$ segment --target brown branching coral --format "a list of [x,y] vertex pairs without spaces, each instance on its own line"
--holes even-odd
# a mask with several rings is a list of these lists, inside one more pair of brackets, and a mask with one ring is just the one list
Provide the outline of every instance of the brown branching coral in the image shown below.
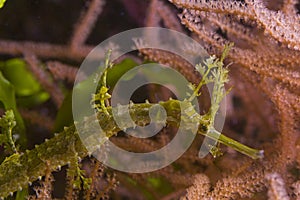
[[[255,21],[259,27],[263,29],[266,34],[270,36],[277,41],[286,45],[290,48],[295,50],[299,50],[299,24],[293,22],[294,19],[299,20],[299,16],[292,15],[292,16],[283,14],[281,11],[276,12],[266,8],[262,1],[258,0],[253,0],[245,1],[245,3],[237,1],[203,1],[193,0],[189,1],[173,0],[171,2],[180,7],[191,10],[192,12],[196,14],[202,11],[209,12],[219,13],[224,15],[229,14],[237,16],[244,19],[246,21]],[[293,13],[293,10],[290,11]]]
[[275,199],[288,200],[289,198],[286,191],[285,186],[285,184],[283,180],[280,176],[280,175],[276,173],[271,173],[273,174],[266,174],[266,179],[267,179],[269,183],[268,196],[269,199]]
[[193,186],[188,189],[187,190],[187,194],[185,198],[186,199],[201,199],[206,200],[204,199],[209,199],[208,196],[209,190],[210,192],[210,187],[211,187],[209,178],[204,174],[197,174],[196,176],[195,174]]
[[35,55],[28,53],[30,54],[25,53],[25,60],[29,65],[31,67],[29,67],[32,72],[37,78],[47,92],[52,95],[53,100],[57,106],[59,108],[61,105],[64,97],[62,91],[61,91],[59,86],[54,82],[50,76],[43,68],[40,64],[38,60]]
[[59,80],[65,80],[70,83],[74,83],[76,77],[77,71],[78,73],[78,68],[76,68],[76,67],[61,63],[57,61],[50,61],[46,63],[47,67],[51,73],[53,75],[54,79]]
[[250,166],[249,168],[243,168],[246,170],[242,173],[229,175],[225,177],[220,180],[212,187],[209,178],[203,174],[199,174],[195,175],[194,183],[191,187],[187,189],[187,193],[185,199],[236,199],[240,197],[244,198],[251,197],[254,193],[262,191],[264,188],[264,182],[263,171],[260,169],[254,169],[253,170],[254,166]]
[[[276,143],[279,155],[275,162],[271,162],[274,169],[278,169],[286,181],[281,184],[286,185],[292,184],[285,179],[289,176],[288,168],[292,166],[299,169],[299,163],[296,158],[297,152],[295,143],[299,138],[300,134],[299,127],[299,106],[300,98],[299,93],[300,85],[300,75],[299,60],[300,56],[299,45],[300,30],[299,26],[300,18],[295,6],[298,1],[283,1],[281,9],[276,11],[268,8],[267,2],[259,1],[203,1],[199,0],[195,1],[172,0],[170,1],[183,10],[180,16],[181,22],[191,30],[197,36],[199,41],[212,53],[218,53],[224,43],[235,41],[235,46],[228,59],[235,64],[232,68],[232,80],[236,80],[235,84],[246,84],[248,82],[268,98],[274,105],[272,109],[278,113],[277,118],[279,122],[278,126],[280,143]],[[249,189],[250,193],[244,195],[237,191],[246,183],[247,177],[253,176],[251,174],[244,174],[237,187],[228,190],[239,193],[239,196],[250,196],[255,191],[251,185]],[[225,189],[219,188],[226,180],[231,184],[234,180],[226,179],[222,179],[216,185],[213,191],[217,191],[221,194]],[[264,172],[260,171],[261,175],[256,178],[252,183],[263,186]],[[248,95],[239,96],[238,91],[236,94],[246,102],[251,99]],[[216,195],[213,197],[217,199],[225,197]],[[268,176],[271,182],[275,184],[273,179]],[[239,74],[242,74],[243,78],[238,78]],[[257,169],[265,167],[257,165]],[[265,119],[272,116],[264,115]],[[268,121],[274,126],[274,121]],[[286,195],[277,198],[287,198]],[[230,195],[225,198],[233,198]],[[252,95],[260,96],[258,93]],[[290,192],[289,197],[293,196]],[[272,131],[268,129],[264,131]],[[195,191],[196,187],[192,190]]]
[[81,18],[78,22],[74,29],[74,32],[70,42],[71,50],[75,50],[75,51],[81,48],[81,47],[85,42],[87,38],[92,30],[93,26],[94,26],[99,14],[100,14],[104,5],[104,1],[100,0],[94,0],[96,1],[91,1],[89,6],[87,7],[89,8],[86,13],[83,14]]
[[40,127],[44,127],[48,130],[52,130],[54,126],[54,122],[52,118],[46,115],[46,113],[41,113],[37,111],[34,110],[22,109],[20,112],[23,118],[31,124],[35,125],[39,125]]
[[151,0],[150,6],[146,17],[145,25],[151,27],[160,26],[161,21],[162,22],[166,28],[167,28],[181,32],[183,32],[183,28],[182,27],[178,22],[177,18],[174,12],[174,10],[167,5],[161,0]]
[[3,54],[8,54],[14,56],[19,56],[23,54],[25,51],[30,52],[35,55],[41,58],[46,58],[67,59],[75,60],[79,61],[83,59],[93,48],[92,46],[82,45],[79,50],[74,51],[70,51],[70,49],[69,45],[61,45],[45,43],[29,41],[19,41],[19,42],[8,40],[0,40],[0,47],[1,45],[0,53]]

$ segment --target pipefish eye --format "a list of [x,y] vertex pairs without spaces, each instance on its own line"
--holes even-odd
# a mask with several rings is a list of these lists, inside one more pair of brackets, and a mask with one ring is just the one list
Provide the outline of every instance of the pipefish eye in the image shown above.
[[207,132],[207,130],[208,130],[206,125],[202,124],[200,124],[200,131],[203,132]]

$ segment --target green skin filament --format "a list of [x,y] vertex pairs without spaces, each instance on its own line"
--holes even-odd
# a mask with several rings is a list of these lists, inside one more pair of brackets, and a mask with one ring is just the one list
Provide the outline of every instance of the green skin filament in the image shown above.
[[[0,166],[0,198],[3,198],[7,196],[11,193],[22,189],[28,186],[28,184],[34,181],[45,174],[45,171],[50,169],[54,171],[61,166],[67,165],[69,163],[74,159],[74,154],[82,158],[88,155],[88,152],[80,138],[74,124],[50,139],[32,149],[20,154],[14,154],[3,161]],[[208,135],[210,138],[216,140],[220,143],[224,144],[254,159],[263,158],[263,153],[259,150],[253,149],[242,144],[219,133],[213,129],[209,129],[213,134]],[[132,120],[138,125],[150,123],[149,112],[150,107],[155,104],[145,103],[131,105],[129,109]],[[107,107],[108,115],[103,112],[97,112],[97,118],[102,129],[106,134],[107,137],[115,135],[120,131],[112,117],[112,111],[111,107]],[[176,100],[171,100],[164,102],[160,102],[159,104],[164,107],[167,113],[167,124],[178,126],[180,123],[181,116],[180,101]],[[202,130],[207,130],[207,122],[201,122],[201,119],[200,122],[198,133],[207,136],[207,134]],[[92,117],[87,117],[82,123],[87,126],[91,123]]]

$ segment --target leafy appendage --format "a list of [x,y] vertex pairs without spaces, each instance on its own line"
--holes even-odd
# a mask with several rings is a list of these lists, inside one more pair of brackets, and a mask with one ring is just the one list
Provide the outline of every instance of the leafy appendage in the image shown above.
[[0,136],[0,144],[4,144],[6,149],[7,150],[14,153],[18,153],[17,147],[15,146],[15,142],[13,138],[13,129],[16,125],[16,123],[13,111],[12,110],[8,110],[2,118],[0,116],[0,125],[1,129]]
[[100,86],[99,91],[95,94],[93,94],[92,99],[93,107],[97,109],[98,111],[102,111],[106,114],[108,115],[108,112],[106,106],[109,104],[107,100],[111,98],[111,95],[108,93],[109,89],[107,85],[107,73],[108,71],[113,65],[110,60],[111,52],[111,50],[109,50],[106,56],[105,64],[105,68],[103,74],[101,75]]
[[4,5],[6,1],[7,0],[0,0],[0,7],[1,9]]

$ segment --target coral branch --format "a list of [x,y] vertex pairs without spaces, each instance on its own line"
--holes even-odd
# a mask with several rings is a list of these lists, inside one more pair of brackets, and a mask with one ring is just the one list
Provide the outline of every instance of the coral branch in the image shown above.
[[47,73],[40,64],[36,57],[32,54],[28,53],[25,53],[25,59],[28,63],[29,64],[29,68],[36,77],[41,84],[44,89],[48,92],[49,92],[58,108],[60,107],[64,98],[64,96],[60,88],[51,78],[50,74]]
[[261,0],[246,0],[246,1],[250,7],[251,6],[254,12],[256,20],[259,23],[265,28],[265,32],[268,34],[276,40],[288,46],[288,48],[296,50],[300,50],[300,30],[299,23],[295,23],[294,21],[295,17],[290,17],[286,15],[280,11],[277,12],[269,10],[264,6]]
[[209,178],[204,174],[197,174],[196,176],[195,174],[193,186],[187,189],[187,194],[184,199],[188,200],[189,199],[208,199],[208,196],[210,189],[211,186]]
[[91,0],[90,4],[86,13],[84,13],[80,19],[75,27],[73,35],[70,43],[71,49],[76,51],[77,48],[82,46],[86,40],[92,30],[92,29],[95,24],[98,17],[101,12],[104,5],[104,1],[102,0]]
[[198,11],[202,11],[219,13],[228,14],[232,14],[236,15],[245,16],[249,18],[254,18],[253,13],[252,13],[246,8],[245,4],[237,1],[231,1],[233,2],[227,1],[216,1],[196,0],[188,0],[190,1],[182,0],[168,0],[177,6],[181,8],[183,7],[187,9]]
[[276,200],[288,200],[290,199],[287,194],[284,181],[280,175],[281,174],[275,173],[268,173],[270,174],[266,174],[265,178],[269,183],[270,186],[268,190],[268,195],[269,199]]
[[147,14],[145,22],[145,25],[148,27],[154,27],[159,26],[160,18],[158,14],[157,13],[156,7],[157,9],[158,0],[151,0]]
[[0,54],[4,54],[18,56],[23,55],[24,52],[30,52],[35,55],[41,58],[49,58],[64,59],[68,59],[72,60],[79,61],[83,60],[86,56],[93,48],[92,46],[82,46],[78,49],[75,51],[70,51],[70,47],[65,45],[58,45],[46,43],[41,43],[29,41],[17,41],[19,42],[8,40],[0,40]]
[[40,112],[33,110],[24,109],[20,109],[20,112],[22,116],[25,120],[29,121],[29,123],[36,125],[38,125],[42,127],[44,127],[48,130],[52,130],[54,126],[54,120],[50,118],[50,117],[43,113],[42,115]]
[[54,77],[54,79],[60,80],[64,80],[68,81],[68,82],[73,84],[75,80],[78,70],[76,67],[64,64],[57,61],[50,61],[46,63],[47,67]]

